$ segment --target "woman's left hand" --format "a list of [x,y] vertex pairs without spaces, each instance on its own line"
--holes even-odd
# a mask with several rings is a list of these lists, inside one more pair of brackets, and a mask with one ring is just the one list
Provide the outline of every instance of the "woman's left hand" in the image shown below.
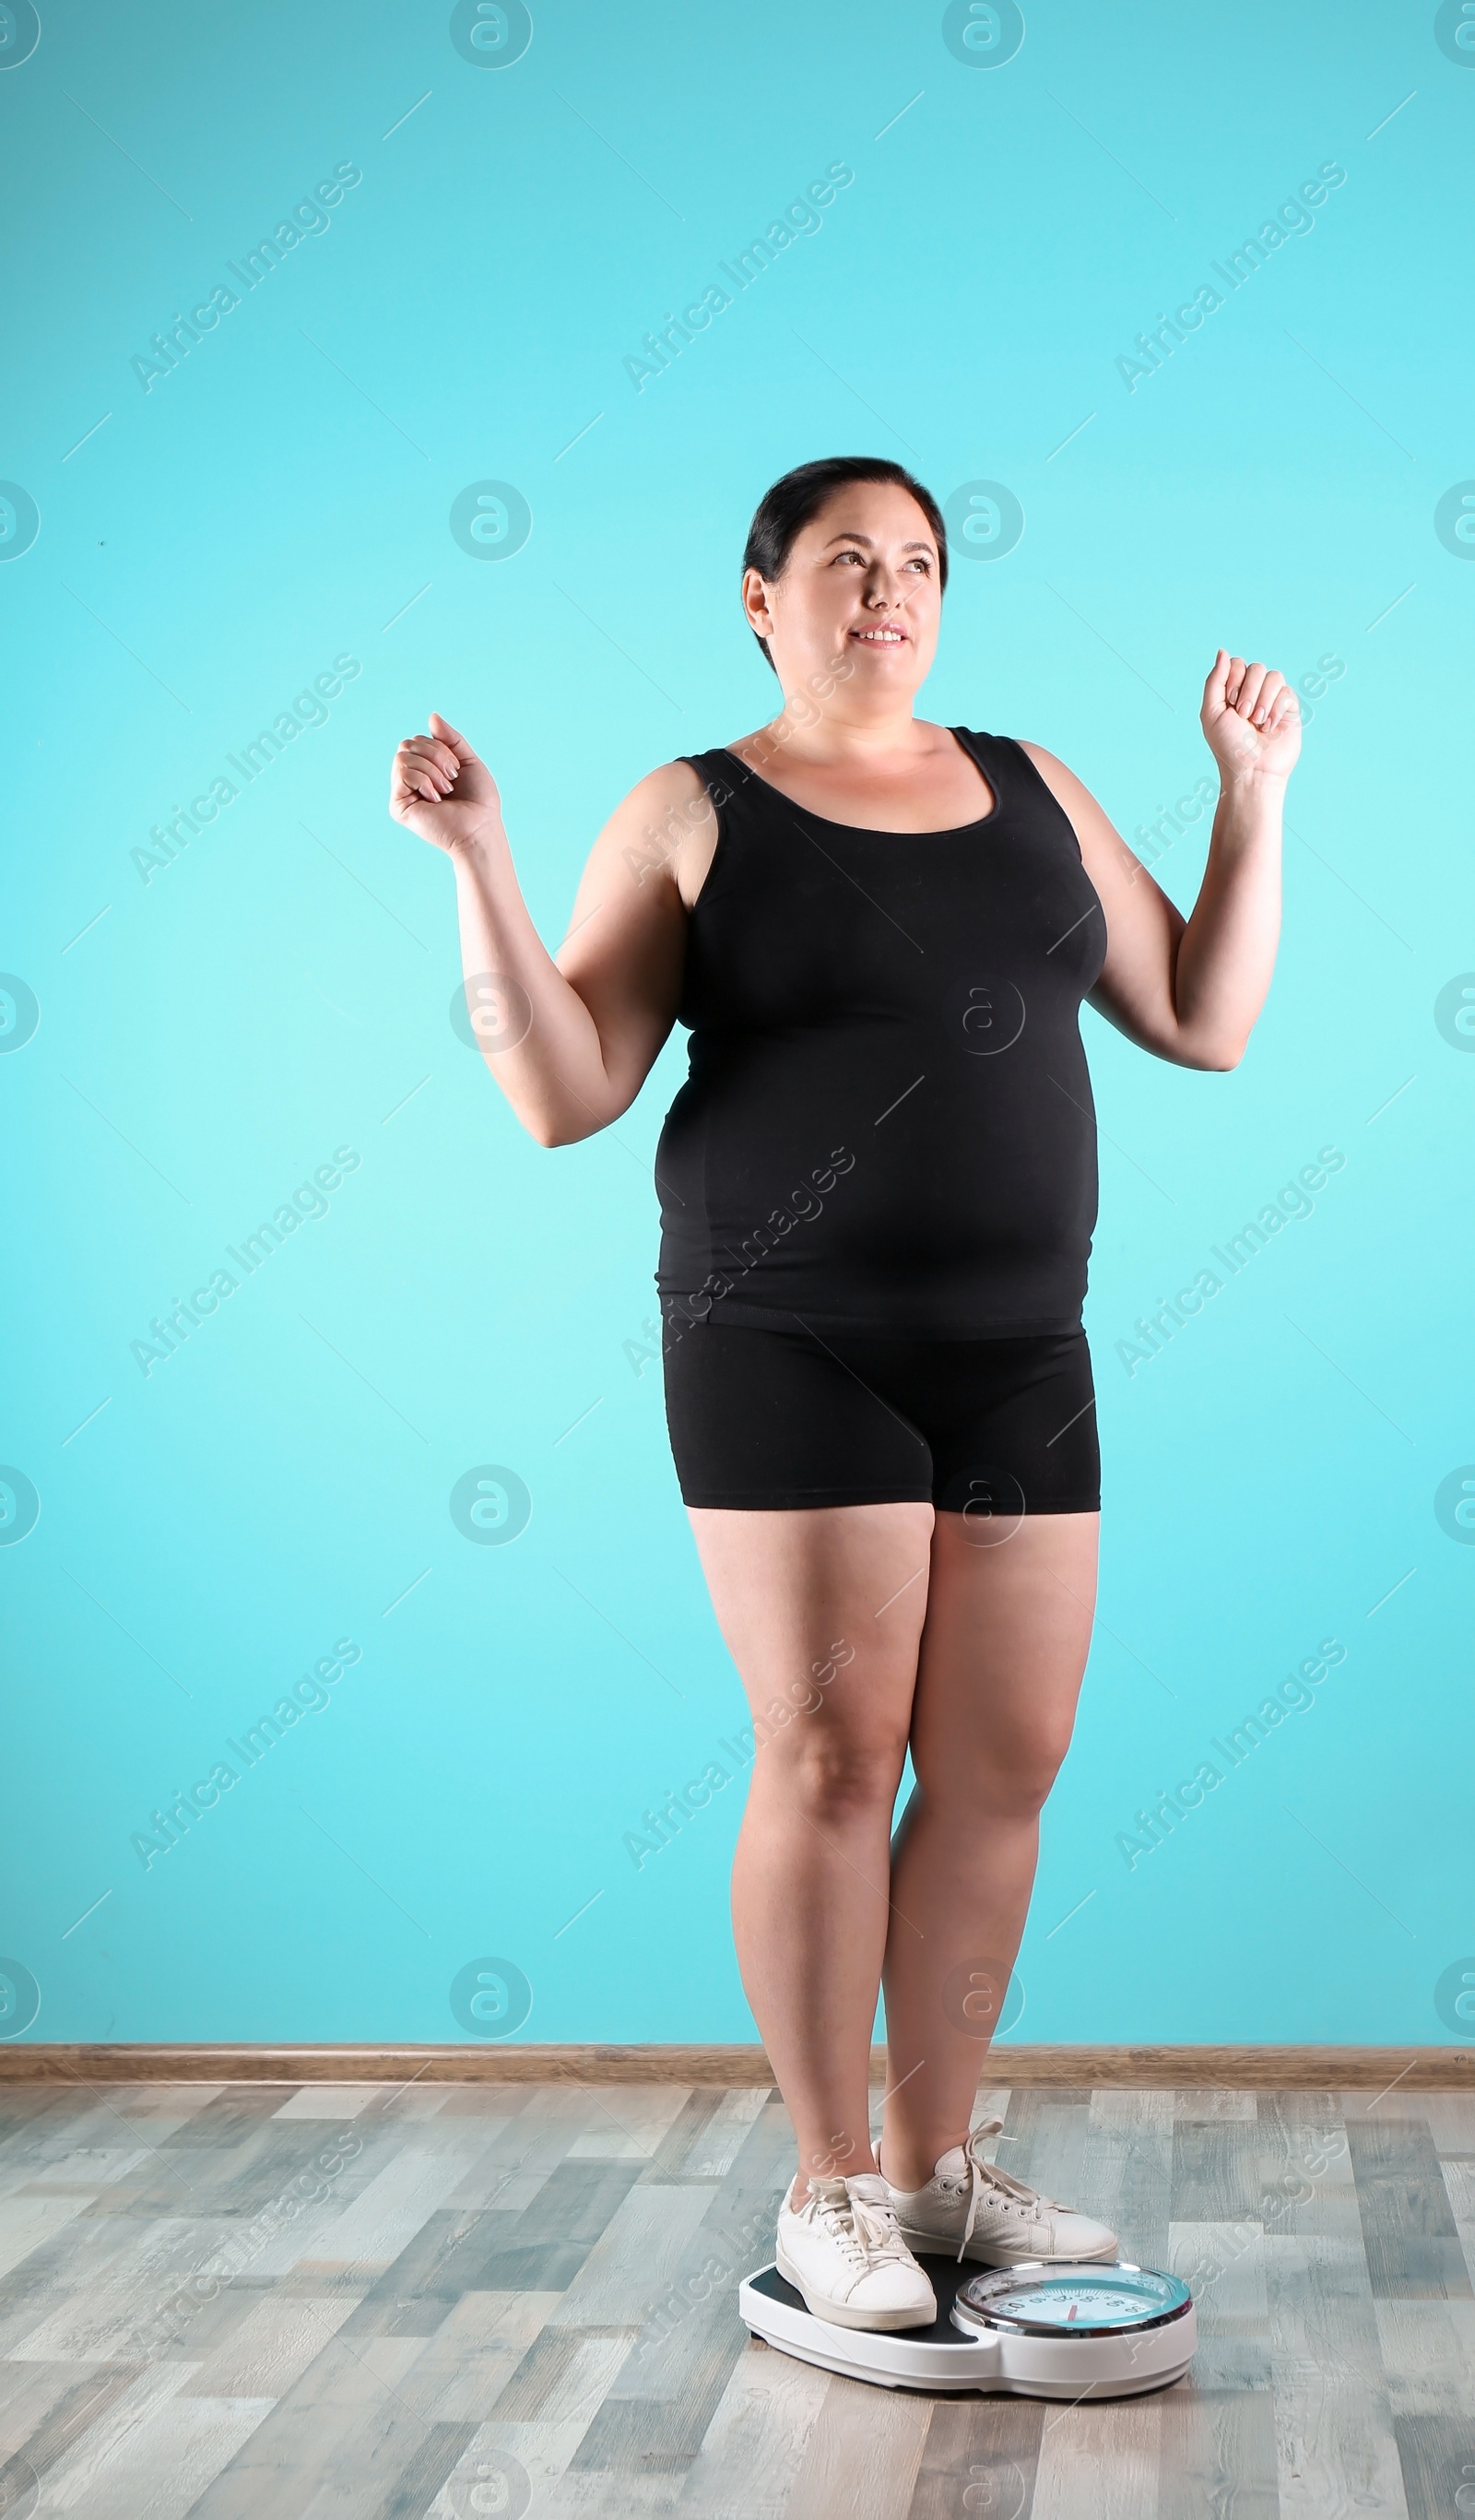
[[1287,779],[1300,753],[1301,725],[1298,699],[1278,670],[1220,651],[1207,678],[1200,717],[1202,728],[1226,785],[1252,775]]

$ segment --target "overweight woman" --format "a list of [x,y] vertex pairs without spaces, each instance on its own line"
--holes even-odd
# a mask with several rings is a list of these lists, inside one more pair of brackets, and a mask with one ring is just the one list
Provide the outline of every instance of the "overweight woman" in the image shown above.
[[[859,2328],[908,2328],[936,2315],[918,2248],[999,2263],[1115,2255],[1116,2233],[1002,2171],[984,2151],[1000,2121],[969,2126],[992,2011],[1021,1940],[1037,1863],[1039,1815],[1069,1744],[1094,1617],[1100,1487],[1095,1399],[1082,1309],[1097,1194],[1095,1112],[1078,1021],[1083,997],[1144,1052],[1193,1070],[1235,1067],[1267,993],[1277,941],[1282,793],[1301,742],[1297,703],[1279,672],[1219,650],[1205,683],[1200,721],[1221,780],[1204,878],[1184,921],[1076,776],[1041,744],[918,718],[913,706],[935,654],[948,563],[943,520],[931,494],[893,462],[849,457],[801,466],[766,493],[744,550],[741,606],[782,693],[782,708],[755,734],[652,770],[616,808],[592,849],[558,957],[545,950],[520,893],[491,771],[439,715],[395,752],[390,811],[454,863],[466,979],[496,975],[488,1065],[523,1127],[548,1148],[582,1141],[628,1110],[675,1022],[690,1028],[690,1065],[656,1150],[665,1405],[677,1472],[718,1622],[750,1701],[757,1743],[732,1884],[741,1979],[795,2130],[799,2168],[778,2217],[778,2265],[817,2315]],[[878,2160],[867,2111],[870,2039],[884,1985],[888,2075]],[[909,1748],[916,1783],[893,1836],[894,1806]]]

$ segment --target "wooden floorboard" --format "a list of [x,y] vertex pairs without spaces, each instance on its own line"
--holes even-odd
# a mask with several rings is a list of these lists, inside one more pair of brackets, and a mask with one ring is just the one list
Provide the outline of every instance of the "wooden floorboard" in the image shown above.
[[530,2520],[937,2520],[966,2510],[1002,2520],[1277,2520],[1360,2510],[1417,2520],[1475,2506],[1475,2092],[1344,2079],[1326,2082],[1095,2084],[1065,2077],[980,2092],[978,2113],[1005,2120],[990,2148],[1014,2175],[1112,2224],[1127,2254],[1184,2273],[1196,2293],[1200,2344],[1185,2379],[1147,2399],[1083,2406],[876,2391],[813,2370],[748,2339],[736,2314],[738,2277],[765,2258],[794,2152],[786,2114],[772,2088],[633,2077],[612,2085],[335,2080],[16,2085],[0,2105],[0,2512],[121,2520],[437,2520],[526,2510]]

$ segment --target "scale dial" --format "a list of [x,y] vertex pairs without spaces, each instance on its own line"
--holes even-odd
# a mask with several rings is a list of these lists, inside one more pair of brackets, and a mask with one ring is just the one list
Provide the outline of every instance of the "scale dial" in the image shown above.
[[1185,2315],[1192,2301],[1188,2287],[1177,2277],[1119,2261],[1061,2265],[1034,2261],[974,2275],[960,2288],[953,2311],[954,2323],[973,2334],[994,2331],[1052,2339],[1118,2335],[1159,2325]]

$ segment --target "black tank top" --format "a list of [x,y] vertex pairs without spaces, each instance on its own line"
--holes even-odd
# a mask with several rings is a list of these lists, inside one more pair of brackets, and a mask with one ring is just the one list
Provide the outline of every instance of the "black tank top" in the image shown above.
[[801,809],[725,749],[690,756],[717,807],[717,849],[689,922],[680,1022],[691,1029],[689,1075],[670,1107],[656,1150],[662,1230],[657,1282],[666,1314],[755,1326],[947,1336],[1059,1332],[1079,1328],[1097,1200],[1095,1118],[1078,1013],[1105,957],[1105,919],[1069,820],[1022,748],[1013,739],[953,729],[993,788],[995,810],[965,827],[918,834],[849,827]]

